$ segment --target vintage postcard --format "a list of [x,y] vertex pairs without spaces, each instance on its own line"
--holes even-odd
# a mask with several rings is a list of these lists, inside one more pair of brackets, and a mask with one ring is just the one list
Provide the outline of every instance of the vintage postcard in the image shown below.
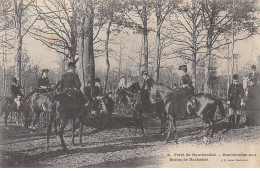
[[260,68],[260,0],[255,0],[0,0],[0,167],[5,168],[213,168],[260,168]]

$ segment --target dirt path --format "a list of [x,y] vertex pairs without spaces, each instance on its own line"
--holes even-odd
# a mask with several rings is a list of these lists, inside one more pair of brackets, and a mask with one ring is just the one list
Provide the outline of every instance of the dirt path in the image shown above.
[[[91,128],[84,128],[83,146],[71,146],[70,130],[66,132],[65,140],[70,151],[66,152],[61,151],[60,140],[53,135],[50,142],[51,147],[49,153],[45,153],[45,149],[46,137],[44,131],[31,133],[25,128],[12,125],[7,129],[4,127],[2,118],[0,118],[0,153],[0,166],[5,167],[174,167],[181,163],[170,162],[172,155],[177,152],[188,152],[190,148],[195,149],[196,152],[204,151],[208,148],[223,149],[223,143],[228,149],[230,144],[235,143],[248,143],[255,144],[260,137],[260,127],[255,127],[251,128],[247,127],[233,130],[226,132],[227,121],[223,121],[217,125],[218,132],[211,141],[210,145],[206,145],[201,137],[203,132],[201,131],[205,125],[198,119],[191,119],[177,122],[179,137],[179,145],[172,142],[167,144],[163,141],[164,137],[159,134],[159,121],[155,119],[151,120],[146,120],[145,124],[147,129],[145,138],[138,130],[137,132],[132,128],[124,128],[122,121],[119,120],[112,124],[118,127],[97,132]],[[78,143],[78,137],[75,142]]]

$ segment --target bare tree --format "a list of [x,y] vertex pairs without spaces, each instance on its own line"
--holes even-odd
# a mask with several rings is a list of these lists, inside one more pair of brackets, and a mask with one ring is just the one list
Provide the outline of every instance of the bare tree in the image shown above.
[[155,39],[156,49],[157,73],[156,79],[157,83],[159,81],[160,71],[161,53],[161,29],[164,22],[166,18],[177,6],[179,2],[180,1],[170,0],[166,1],[162,0],[157,0],[153,2],[154,4],[156,19],[156,41]]
[[69,61],[75,61],[75,57],[77,53],[78,31],[78,27],[79,7],[80,3],[75,0],[63,1],[65,0],[45,0],[41,3],[44,5],[39,6],[36,2],[34,9],[38,15],[39,20],[39,24],[34,26],[30,32],[31,36],[40,41],[48,47],[65,56],[71,60]]

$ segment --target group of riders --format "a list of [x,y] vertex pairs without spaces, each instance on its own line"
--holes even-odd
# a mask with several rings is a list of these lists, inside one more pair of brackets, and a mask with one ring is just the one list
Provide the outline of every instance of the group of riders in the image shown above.
[[[73,98],[74,100],[83,105],[88,101],[92,104],[93,108],[98,108],[103,105],[113,106],[113,99],[107,94],[103,94],[103,90],[101,84],[101,80],[98,78],[95,79],[95,85],[91,87],[91,82],[90,80],[85,88],[84,86],[83,93],[80,89],[82,85],[78,75],[76,72],[76,66],[75,62],[69,62],[67,71],[61,76],[60,88],[61,92],[66,94]],[[238,82],[238,75],[234,73],[233,78],[233,83],[229,87],[228,94],[229,116],[229,122],[232,127],[236,127],[239,123],[240,119],[240,114],[241,106],[243,106],[244,101],[243,99],[245,95],[243,85]],[[179,68],[182,74],[179,92],[181,95],[183,93],[190,97],[195,95],[193,84],[191,79],[187,72],[187,65],[181,65]],[[144,108],[149,108],[150,105],[149,92],[151,88],[155,82],[152,77],[150,77],[147,71],[143,71],[142,76],[144,81],[140,91],[141,97],[141,101]],[[48,77],[48,70],[43,68],[41,76],[38,80],[38,86],[37,93],[44,93],[48,92],[51,87]],[[14,101],[18,109],[20,108],[21,100],[23,94],[19,86],[16,78],[13,78],[13,82],[11,86],[11,94]],[[252,67],[252,72],[249,74],[248,79],[249,87],[257,86],[259,85],[260,77],[259,73],[256,71],[256,67],[254,64]],[[126,89],[131,86],[132,81],[129,79],[127,82],[124,74],[118,84],[118,89]],[[100,98],[106,96],[107,103],[100,103]],[[250,122],[248,119],[246,122]]]
[[[69,62],[68,64],[68,68],[65,73],[61,75],[61,81],[58,83],[60,88],[59,91],[60,94],[65,94],[72,98],[75,103],[76,101],[76,104],[83,105],[90,101],[94,109],[96,109],[100,107],[100,105],[108,104],[108,103],[113,105],[113,101],[111,97],[110,98],[109,93],[105,94],[103,94],[103,89],[101,85],[101,80],[98,78],[95,79],[95,84],[92,88],[91,85],[91,81],[88,81],[88,85],[83,89],[84,93],[82,92],[80,88],[81,88],[82,84],[77,73],[76,72],[76,63],[74,62]],[[49,81],[48,74],[49,70],[47,69],[43,69],[41,75],[41,76],[38,80],[37,88],[30,93],[29,96],[30,96],[36,92],[37,93],[42,94],[50,92],[54,90]],[[20,108],[22,99],[25,98],[24,93],[22,93],[21,88],[18,84],[18,80],[14,77],[12,80],[12,84],[10,88],[11,92],[11,96],[18,111]],[[101,99],[105,102],[104,103],[100,103]]]

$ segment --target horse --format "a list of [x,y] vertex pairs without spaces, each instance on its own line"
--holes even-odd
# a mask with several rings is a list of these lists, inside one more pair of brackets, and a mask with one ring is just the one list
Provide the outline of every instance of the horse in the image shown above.
[[[133,97],[135,98],[139,91],[141,91],[141,87],[139,83],[140,82],[133,82],[131,85],[124,89],[117,89],[115,93],[116,95],[116,103],[117,107],[122,113],[121,108],[122,106],[125,110],[123,110],[124,113],[126,111],[127,114],[130,107],[131,109],[131,105],[133,101]],[[128,93],[128,95],[125,94]]]
[[85,114],[89,114],[91,111],[91,106],[90,102],[88,102],[84,105],[83,105],[77,101],[72,97],[66,94],[62,93],[55,96],[52,100],[52,102],[49,123],[48,121],[47,135],[46,152],[50,151],[49,150],[49,142],[52,124],[55,120],[55,119],[59,121],[60,125],[58,132],[57,132],[59,136],[63,150],[67,151],[68,150],[63,137],[65,127],[66,127],[68,121],[72,119],[72,144],[75,145],[74,142],[74,135],[76,127],[75,127],[78,123],[80,124],[79,141],[81,145],[82,143],[83,126],[85,119]]
[[[221,119],[220,120],[224,119],[225,117],[226,116],[224,107],[222,101],[216,97],[210,94],[206,94],[200,93],[198,94],[196,94],[188,100],[187,105],[187,111],[189,115],[193,115],[196,114],[196,116],[200,117],[203,121],[205,123],[208,125],[206,129],[206,133],[204,135],[204,141],[205,139],[206,141],[209,134],[212,138],[215,132],[215,126],[216,120],[215,122],[214,117],[217,107],[219,110],[221,115]],[[210,133],[211,131],[211,135]]]
[[[54,88],[49,90],[49,92],[43,93],[38,93],[38,91],[37,90],[30,93],[27,97],[28,98],[27,103],[29,111],[29,115],[27,117],[28,123],[29,121],[30,127],[31,129],[35,129],[35,125],[36,125],[39,119],[41,113],[43,113],[48,116],[49,111],[50,113],[51,108],[52,98],[60,92],[59,85],[60,87],[60,81]],[[55,129],[56,127],[56,121],[55,123]]]
[[[27,105],[26,98],[21,98],[21,102],[20,107],[21,108],[17,109],[16,102],[15,104],[13,98],[9,97],[5,97],[2,102],[1,107],[1,114],[4,114],[5,127],[8,128],[8,124],[7,121],[8,117],[11,112],[15,112],[16,116],[16,124],[18,127],[20,120],[24,117],[23,125],[24,124],[27,128],[28,123],[26,119],[26,115],[27,116],[29,111]],[[23,112],[23,116],[22,114]]]
[[129,89],[132,91],[122,89],[118,91],[118,95],[121,99],[124,96],[126,96],[128,104],[131,108],[133,112],[133,117],[135,121],[135,128],[140,128],[142,132],[143,136],[144,135],[143,118],[142,114],[145,112],[151,112],[156,115],[160,119],[161,123],[161,128],[160,133],[164,134],[165,132],[165,125],[167,117],[168,114],[166,109],[169,107],[165,105],[165,100],[169,97],[172,92],[172,90],[167,89],[169,88],[164,87],[160,84],[155,83],[152,87],[149,96],[151,103],[149,107],[149,109],[144,107],[143,103],[141,99],[141,92],[140,94],[141,89],[140,86],[135,85],[132,89]]

